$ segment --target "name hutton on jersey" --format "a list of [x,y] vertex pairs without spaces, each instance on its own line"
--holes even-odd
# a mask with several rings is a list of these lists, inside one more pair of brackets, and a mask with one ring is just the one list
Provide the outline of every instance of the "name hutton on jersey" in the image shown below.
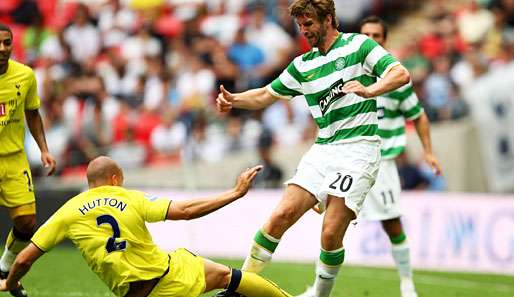
[[83,215],[84,215],[89,211],[97,207],[103,206],[107,206],[119,209],[122,213],[124,211],[127,205],[127,204],[121,201],[119,201],[115,198],[99,198],[88,202],[78,209],[81,213]]

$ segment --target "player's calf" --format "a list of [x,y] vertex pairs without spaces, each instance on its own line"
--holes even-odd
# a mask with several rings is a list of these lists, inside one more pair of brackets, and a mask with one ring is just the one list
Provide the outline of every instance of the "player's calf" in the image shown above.
[[215,297],[259,297],[263,296],[272,297],[291,297],[291,295],[281,289],[274,283],[254,273],[242,271],[236,269],[232,269],[231,274],[230,281],[226,289],[216,294]]

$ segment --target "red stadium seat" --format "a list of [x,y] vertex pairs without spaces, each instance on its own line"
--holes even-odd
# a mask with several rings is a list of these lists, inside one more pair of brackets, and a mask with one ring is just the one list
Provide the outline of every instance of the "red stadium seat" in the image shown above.
[[54,21],[54,19],[57,9],[57,0],[37,0],[37,4],[41,13],[43,17],[44,24],[48,26],[49,25]]
[[15,24],[11,24],[10,27],[13,34],[13,48],[12,55],[14,59],[18,61],[23,63],[25,60],[25,50],[23,44],[24,35],[26,30],[25,26]]
[[0,14],[8,14],[18,7],[21,1],[22,0],[3,0],[1,1],[0,2]]
[[[75,15],[76,8],[78,7],[78,3],[74,2],[68,2],[61,5],[57,9],[54,13],[54,16],[50,19],[48,20],[48,24],[51,28],[56,29],[60,29],[68,25],[73,19]],[[45,0],[43,0],[44,3]]]

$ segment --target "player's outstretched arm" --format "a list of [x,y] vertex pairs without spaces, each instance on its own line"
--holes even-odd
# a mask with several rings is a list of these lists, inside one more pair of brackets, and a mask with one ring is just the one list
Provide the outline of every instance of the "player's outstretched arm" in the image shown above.
[[280,99],[271,94],[265,87],[261,88],[253,89],[240,93],[231,93],[225,89],[223,85],[220,86],[220,91],[216,100],[217,109],[221,112],[226,112],[230,111],[233,107],[237,108],[253,110],[261,109],[270,105]]
[[32,265],[37,259],[43,255],[42,251],[32,243],[31,243],[18,254],[6,280],[0,280],[0,291],[9,291],[18,288],[20,279],[29,271]]
[[168,208],[167,219],[170,220],[189,220],[204,216],[225,206],[244,196],[248,191],[251,186],[253,180],[258,172],[262,169],[261,165],[249,168],[240,174],[233,189],[213,197],[200,199],[194,199],[182,201],[173,201]]
[[54,173],[56,166],[56,162],[52,155],[49,152],[46,141],[42,120],[38,109],[33,110],[26,110],[25,113],[27,124],[31,133],[39,147],[41,152],[41,160],[45,168],[48,168],[48,172],[47,175],[50,175]]
[[430,124],[427,115],[423,112],[419,117],[414,120],[415,125],[418,136],[422,144],[424,151],[424,158],[433,171],[436,175],[440,175],[442,171],[440,164],[438,160],[433,153],[432,148],[430,133]]

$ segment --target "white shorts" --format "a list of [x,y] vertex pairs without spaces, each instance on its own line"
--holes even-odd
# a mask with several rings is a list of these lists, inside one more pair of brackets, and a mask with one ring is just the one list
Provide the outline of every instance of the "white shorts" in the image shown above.
[[381,160],[379,172],[376,182],[369,193],[365,201],[359,217],[359,219],[379,221],[400,217],[400,203],[399,199],[401,190],[399,175],[394,159]]
[[295,184],[303,188],[315,196],[320,201],[319,208],[323,211],[325,207],[326,201],[328,195],[345,198],[345,205],[357,214],[358,214],[369,190],[375,182],[378,172],[380,160],[380,141],[361,140],[354,142],[334,144],[323,144],[325,145],[314,144],[302,158],[297,168],[295,175],[284,184]]

